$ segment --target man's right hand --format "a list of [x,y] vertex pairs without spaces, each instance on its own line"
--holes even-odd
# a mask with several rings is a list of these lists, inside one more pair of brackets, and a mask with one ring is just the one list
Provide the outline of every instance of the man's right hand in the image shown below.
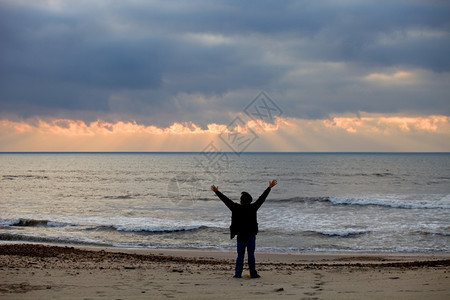
[[212,185],[211,188],[212,191],[216,193],[218,191],[218,187],[217,187],[214,185]]
[[269,186],[270,188],[274,187],[277,183],[277,180],[273,180],[269,182]]

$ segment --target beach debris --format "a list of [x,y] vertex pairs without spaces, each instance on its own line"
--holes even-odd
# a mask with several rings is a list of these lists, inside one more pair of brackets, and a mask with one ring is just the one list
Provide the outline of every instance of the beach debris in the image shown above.
[[274,290],[276,292],[281,292],[285,290],[283,289],[285,288],[281,287]]
[[183,270],[175,269],[173,269],[172,272],[184,273],[183,272]]
[[393,280],[398,279],[400,278],[396,276],[392,276],[394,277],[389,277],[389,279]]
[[136,267],[131,266],[125,266],[124,269],[132,270],[137,268],[134,268]]

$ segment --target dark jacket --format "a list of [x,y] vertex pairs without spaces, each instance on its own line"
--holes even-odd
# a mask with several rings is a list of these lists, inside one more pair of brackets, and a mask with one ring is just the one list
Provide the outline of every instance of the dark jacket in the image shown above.
[[216,194],[232,212],[230,231],[230,238],[233,239],[235,235],[256,235],[258,232],[257,211],[261,206],[263,204],[271,189],[269,186],[258,199],[254,202],[250,204],[244,205],[239,204],[232,201],[218,190]]

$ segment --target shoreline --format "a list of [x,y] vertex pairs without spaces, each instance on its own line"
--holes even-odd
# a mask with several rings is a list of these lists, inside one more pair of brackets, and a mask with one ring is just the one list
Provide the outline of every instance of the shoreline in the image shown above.
[[[261,279],[233,279],[235,252],[205,249],[153,249],[80,246],[73,245],[61,246],[32,243],[0,243],[0,292],[1,299],[66,298],[97,298],[104,297],[118,299],[134,298],[229,299],[245,298],[256,299],[284,298],[289,299],[330,299],[365,299],[390,297],[414,299],[429,297],[436,299],[448,299],[450,295],[450,253],[334,253],[326,252],[290,253],[256,252],[257,266]],[[249,271],[244,266],[244,274]]]
[[[371,251],[282,251],[262,250],[256,249],[255,254],[257,258],[257,262],[272,263],[304,263],[331,262],[342,261],[354,259],[355,261],[376,262],[386,262],[384,261],[397,262],[413,261],[420,260],[424,261],[443,260],[450,259],[450,252],[393,252]],[[193,258],[200,258],[206,255],[212,259],[221,260],[234,260],[236,257],[235,249],[201,248],[181,248],[159,247],[155,248],[133,247],[123,247],[73,244],[46,243],[22,241],[0,241],[0,255],[2,255],[1,250],[3,245],[18,245],[41,246],[61,248],[78,249],[88,251],[98,252],[102,251],[106,252],[127,254],[134,255],[150,255]]]

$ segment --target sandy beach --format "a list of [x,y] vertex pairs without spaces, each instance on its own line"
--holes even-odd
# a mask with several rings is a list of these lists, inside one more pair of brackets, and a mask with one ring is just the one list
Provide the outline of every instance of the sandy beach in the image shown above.
[[232,278],[235,254],[229,251],[207,250],[136,249],[87,247],[68,247],[34,244],[1,244],[0,249],[0,298],[5,299],[71,299],[93,299],[97,298],[118,299],[140,298],[145,299],[164,299],[168,298],[187,299],[271,299],[275,298],[298,299],[379,299],[384,298],[407,299],[450,299],[450,257],[449,253],[427,254],[348,253],[257,253],[257,266],[262,278],[256,279],[243,278],[239,279]]

